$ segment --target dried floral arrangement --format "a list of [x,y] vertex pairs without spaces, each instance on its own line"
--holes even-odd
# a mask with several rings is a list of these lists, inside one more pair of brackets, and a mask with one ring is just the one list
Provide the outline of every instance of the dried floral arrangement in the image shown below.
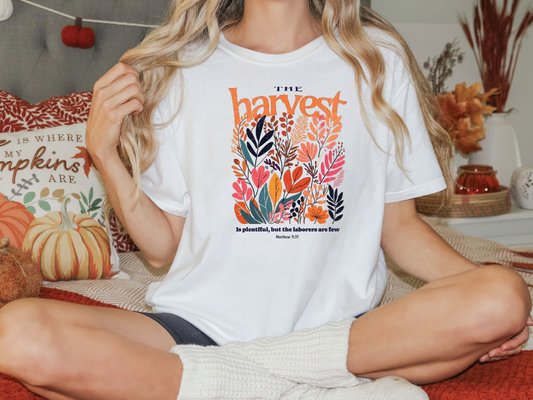
[[438,94],[437,98],[442,111],[442,113],[437,120],[441,125],[449,134],[451,139],[454,143],[455,149],[467,155],[474,151],[481,150],[481,146],[477,142],[485,137],[485,129],[483,126],[483,114],[492,114],[497,108],[486,105],[487,101],[498,91],[493,89],[486,93],[482,94],[482,84],[479,82],[467,87],[465,83],[457,84],[454,91],[443,94]]
[[455,40],[451,43],[447,43],[439,56],[435,56],[432,60],[428,56],[428,60],[423,65],[424,69],[429,70],[427,77],[435,95],[447,93],[447,89],[444,84],[446,79],[452,76],[453,72],[453,67],[458,63],[462,63],[464,57],[464,53],[460,51],[457,40]]
[[521,0],[513,0],[509,7],[509,0],[504,0],[502,6],[498,6],[498,0],[476,0],[474,7],[473,29],[464,15],[460,20],[461,25],[470,45],[474,52],[483,84],[485,88],[498,88],[498,94],[487,100],[490,105],[495,107],[498,113],[504,112],[510,89],[513,80],[522,43],[528,28],[533,22],[533,8],[528,9],[517,29],[513,28],[516,12]]

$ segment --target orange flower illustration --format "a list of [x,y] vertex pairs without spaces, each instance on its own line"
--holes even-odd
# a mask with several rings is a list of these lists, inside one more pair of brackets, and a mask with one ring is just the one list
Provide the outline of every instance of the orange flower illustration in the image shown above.
[[297,161],[303,162],[304,163],[312,161],[315,157],[317,155],[318,149],[317,145],[314,143],[302,143],[299,149],[298,150],[298,156]]
[[323,210],[321,206],[313,206],[308,212],[306,216],[310,221],[315,221],[315,223],[318,222],[321,224],[325,223],[325,222],[328,217],[328,215],[327,210]]

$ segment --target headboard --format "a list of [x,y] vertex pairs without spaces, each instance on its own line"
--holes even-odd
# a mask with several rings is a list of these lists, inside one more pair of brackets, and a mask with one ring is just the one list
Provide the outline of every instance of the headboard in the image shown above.
[[[94,47],[86,50],[67,47],[61,42],[61,31],[65,25],[75,25],[73,20],[16,0],[12,0],[14,8],[13,15],[8,19],[0,23],[0,88],[31,103],[38,103],[49,98],[75,92],[90,91],[97,79],[114,65],[125,51],[136,46],[150,29],[145,28],[94,23],[83,23],[95,29],[96,41]],[[161,22],[171,0],[31,0],[35,3],[76,17],[99,20],[157,25]]]
[[[86,50],[67,47],[61,42],[61,30],[67,25],[75,25],[73,20],[36,7],[18,0],[12,0],[14,9],[12,16],[4,21],[0,21],[0,89],[6,91],[31,103],[38,103],[49,98],[76,92],[90,91],[98,78],[117,63],[123,53],[137,45],[150,29],[145,28],[92,23],[83,23],[94,29],[96,36],[95,46]],[[40,5],[76,17],[87,19],[158,25],[161,21],[172,0],[31,0]],[[371,0],[363,0],[369,6]]]

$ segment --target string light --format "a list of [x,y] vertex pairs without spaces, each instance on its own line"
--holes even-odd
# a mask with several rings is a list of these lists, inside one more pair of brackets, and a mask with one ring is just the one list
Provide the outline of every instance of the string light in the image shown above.
[[[115,21],[108,21],[89,19],[83,19],[84,22],[95,23],[115,25],[126,26],[138,27],[151,28],[157,28],[157,25],[152,25],[132,23],[121,22]],[[45,10],[64,17],[69,19],[76,20],[76,17],[69,15],[47,7],[40,5],[28,0],[20,0],[20,1],[28,4]]]

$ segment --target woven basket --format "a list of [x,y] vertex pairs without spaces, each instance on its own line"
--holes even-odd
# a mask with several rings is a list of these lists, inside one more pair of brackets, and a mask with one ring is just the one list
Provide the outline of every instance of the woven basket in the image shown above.
[[509,187],[501,186],[500,192],[470,195],[453,195],[451,206],[446,209],[439,209],[440,203],[438,194],[434,194],[418,198],[415,201],[417,212],[430,216],[450,218],[460,218],[483,217],[505,214],[511,211],[511,200]]

